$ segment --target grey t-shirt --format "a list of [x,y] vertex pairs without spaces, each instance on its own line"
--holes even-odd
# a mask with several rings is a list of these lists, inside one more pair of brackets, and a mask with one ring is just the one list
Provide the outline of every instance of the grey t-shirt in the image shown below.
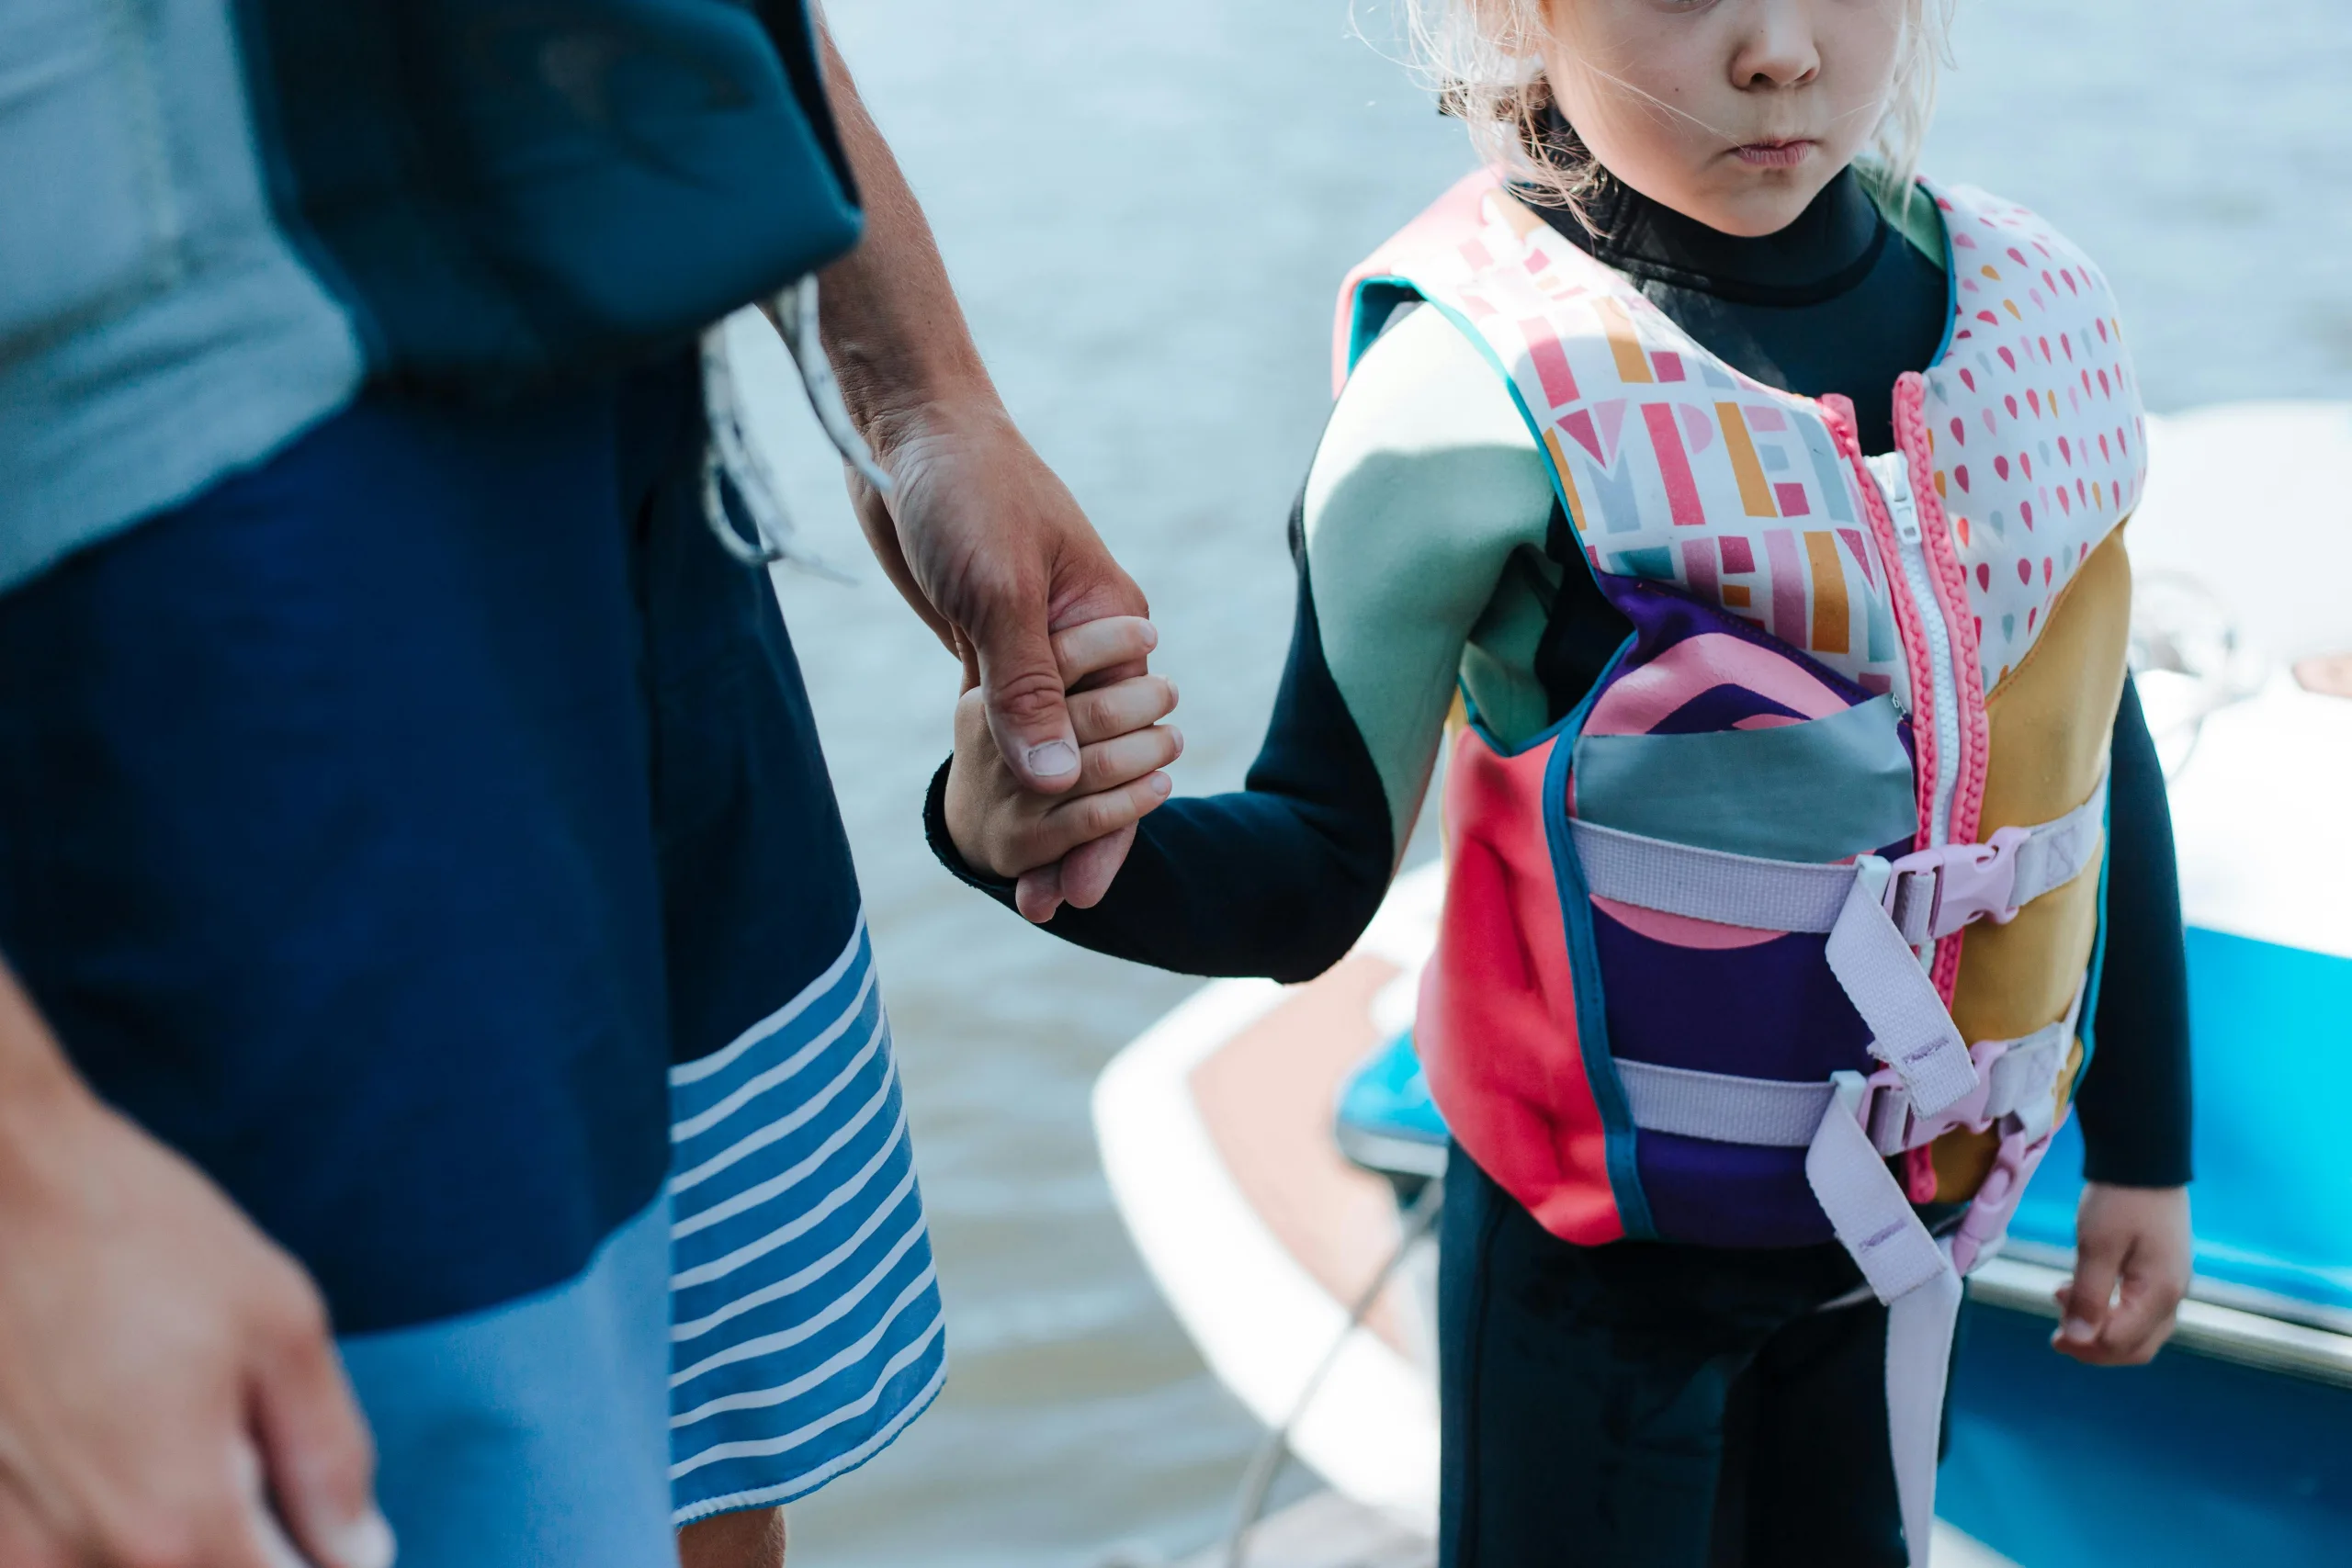
[[228,0],[157,0],[137,6],[70,0],[11,0],[0,9],[0,592],[18,584],[80,547],[189,498],[229,473],[256,462],[348,401],[363,379],[363,354],[350,321],[272,221]]

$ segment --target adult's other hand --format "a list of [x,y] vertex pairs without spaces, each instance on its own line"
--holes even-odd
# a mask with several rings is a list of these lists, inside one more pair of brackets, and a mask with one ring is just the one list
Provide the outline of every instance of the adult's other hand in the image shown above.
[[22,991],[0,969],[0,1563],[30,1568],[390,1568],[394,1542],[372,1499],[372,1446],[336,1355],[319,1295],[298,1266],[263,1236],[200,1173],[91,1096],[62,1061]]

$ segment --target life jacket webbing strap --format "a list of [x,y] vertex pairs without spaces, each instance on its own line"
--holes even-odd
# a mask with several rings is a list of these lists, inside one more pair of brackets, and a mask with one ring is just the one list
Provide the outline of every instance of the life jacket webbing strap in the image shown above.
[[[1810,1147],[1835,1092],[1831,1083],[1767,1079],[1677,1067],[1619,1057],[1612,1061],[1637,1129],[1739,1145],[1790,1148]],[[1941,1118],[1917,1117],[1904,1085],[1872,1078],[1861,1111],[1868,1137],[1881,1156],[1891,1156],[1930,1142],[1958,1125],[1992,1125],[2015,1116],[2030,1135],[2047,1131],[2052,1116],[2054,1082],[2071,1044],[2075,1021],[2073,1011],[2066,1017],[2017,1041],[1981,1043],[1971,1049],[1984,1093]]]
[[1928,973],[1884,909],[1886,863],[1872,855],[1860,858],[1845,908],[1828,935],[1824,956],[1848,999],[1871,1032],[1870,1051],[1896,1073],[1918,1111],[1932,1114],[1964,1100],[1978,1086],[1978,1076],[1966,1043]]
[[[1571,832],[1589,893],[1645,908],[1762,931],[1823,932],[1833,930],[1844,910],[1857,866],[1781,861],[1706,849],[1600,826],[1582,818],[1571,819]],[[2009,887],[2009,909],[2018,908],[2079,876],[2100,841],[2108,788],[2104,776],[2087,801],[2056,819],[2024,830],[2008,852],[2016,873]],[[1935,874],[1905,866],[1916,857],[1905,856],[1894,888],[1911,923],[1926,919],[1934,903],[1918,891]],[[1913,946],[1924,945],[1929,933],[1922,930]]]
[[1825,933],[1837,925],[1856,879],[1856,866],[1773,860],[1697,847],[1605,827],[1578,817],[1570,820],[1571,836],[1590,894],[1660,912],[1763,931]]
[[1932,1538],[1937,1461],[1947,1369],[1962,1288],[1959,1272],[1911,1206],[1905,1192],[1863,1129],[1860,1118],[1867,1084],[1859,1073],[1845,1072],[1833,1078],[1831,1100],[1806,1155],[1806,1174],[1811,1190],[1878,1299],[1889,1307],[1885,1377],[1890,1439],[1911,1568],[1927,1568]]
[[1617,1057],[1612,1065],[1624,1089],[1634,1124],[1637,1129],[1747,1146],[1801,1148],[1812,1145],[1834,1092],[1829,1083],[1763,1079],[1676,1067]]
[[2104,773],[2086,802],[2059,818],[2030,829],[2002,828],[1984,843],[1946,846],[1905,855],[1892,862],[1893,877],[1886,900],[1891,916],[1912,947],[1920,947],[1958,931],[1980,918],[2005,924],[2021,906],[2080,875],[2103,839],[2109,781]]
[[1957,927],[1980,917],[2006,922],[2022,905],[2082,874],[2105,822],[2105,779],[2086,802],[2055,820],[2031,829],[2002,830],[1994,844],[1922,852],[1894,863],[1868,854],[1845,866],[1772,860],[1696,847],[1571,819],[1572,838],[1590,894],[1667,913],[1763,931],[1826,932],[1826,962],[1872,1035],[1871,1051],[1898,1074],[1917,1115],[1932,1116],[1962,1102],[1981,1089],[1981,1073],[1919,959],[1916,942],[1896,921],[1898,874],[1934,876],[1939,892],[1923,905],[1922,925],[1939,929],[1948,907]]
[[1978,1043],[1970,1049],[1980,1087],[1972,1097],[1930,1116],[1917,1112],[1902,1083],[1881,1081],[1884,1075],[1872,1076],[1872,1097],[1865,1107],[1867,1129],[1882,1152],[1889,1155],[1926,1145],[1961,1126],[1982,1128],[2015,1119],[2015,1130],[2030,1143],[2047,1135],[2054,1124],[2057,1106],[2056,1083],[2073,1047],[2087,987],[2087,976],[2063,1018],[2018,1040]]

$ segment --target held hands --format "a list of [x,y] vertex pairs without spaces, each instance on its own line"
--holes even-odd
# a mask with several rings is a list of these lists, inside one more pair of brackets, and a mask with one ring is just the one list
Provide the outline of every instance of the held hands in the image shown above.
[[[852,502],[877,560],[908,603],[964,664],[993,744],[1012,778],[1043,796],[1082,789],[1069,681],[1057,667],[1052,635],[1102,616],[1142,616],[1148,609],[1142,592],[1111,556],[1069,492],[1022,437],[990,393],[926,404],[918,412],[877,423],[869,429],[892,472],[895,492],[888,502],[852,473]],[[1105,893],[1133,840],[1131,829],[1079,843],[1067,859],[1033,869],[1027,897],[1049,909],[1063,898],[1089,907]],[[1093,670],[1097,684],[1143,674],[1143,655]]]
[[2172,1331],[2176,1311],[2189,1284],[2192,1257],[2187,1189],[2145,1189],[2092,1183],[2086,1186],[2077,1215],[2077,1259],[2072,1282],[2054,1292],[2064,1321],[2051,1341],[2053,1348],[2090,1366],[2143,1365],[2154,1358]]
[[[1116,837],[1123,852],[1135,823],[1167,798],[1171,784],[1162,770],[1182,753],[1182,732],[1160,722],[1177,705],[1175,685],[1161,676],[1134,675],[1069,695],[1067,707],[1079,746],[1077,784],[1062,795],[1040,795],[1009,766],[994,737],[980,689],[967,674],[967,690],[956,710],[955,751],[944,793],[944,816],[950,838],[967,865],[990,875],[1021,879],[1015,903],[1024,917],[1042,923],[1065,901],[1089,908],[1108,889],[1108,875],[1096,886],[1066,886],[1043,874],[1082,847]],[[1073,690],[1091,675],[1139,666],[1157,640],[1151,625],[1135,616],[1092,620],[1055,635],[1052,647],[1061,681]]]

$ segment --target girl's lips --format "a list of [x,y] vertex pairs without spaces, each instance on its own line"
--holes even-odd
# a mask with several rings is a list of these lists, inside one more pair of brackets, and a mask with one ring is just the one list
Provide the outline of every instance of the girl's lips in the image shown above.
[[1816,144],[1808,139],[1789,141],[1754,142],[1736,147],[1733,151],[1745,164],[1758,168],[1793,168],[1810,155]]

